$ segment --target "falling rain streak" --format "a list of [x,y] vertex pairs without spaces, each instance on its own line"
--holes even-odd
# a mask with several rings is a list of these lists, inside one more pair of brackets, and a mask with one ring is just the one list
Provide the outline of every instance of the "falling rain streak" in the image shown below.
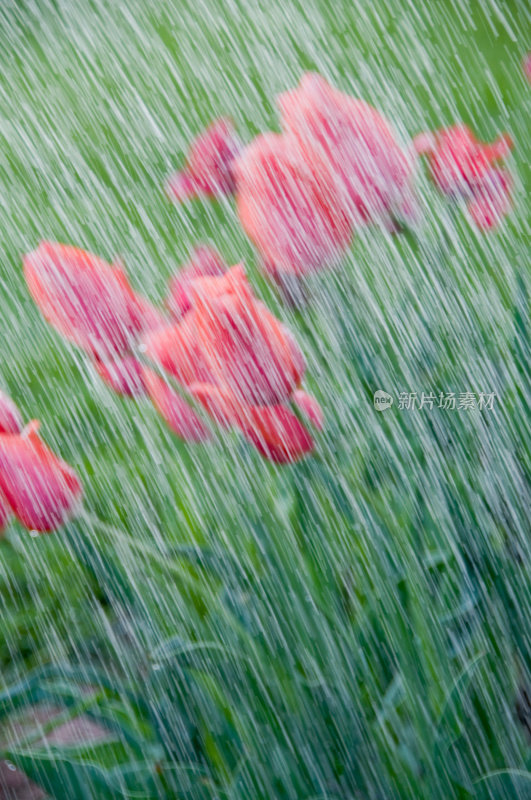
[[404,0],[259,2],[255,0],[3,0],[0,11],[0,800],[154,798],[197,800],[526,800],[531,794],[529,229],[530,14],[520,0],[450,0],[425,5]]

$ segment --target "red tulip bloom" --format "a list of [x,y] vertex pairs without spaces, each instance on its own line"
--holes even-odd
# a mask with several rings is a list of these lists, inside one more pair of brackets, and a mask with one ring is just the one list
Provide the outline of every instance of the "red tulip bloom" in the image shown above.
[[489,229],[496,226],[511,208],[512,179],[509,172],[495,165],[508,155],[513,145],[510,137],[506,134],[502,135],[491,144],[485,144],[477,140],[469,128],[463,125],[456,125],[433,134],[421,134],[413,141],[417,153],[428,155],[431,175],[439,190],[448,197],[464,199],[475,222],[481,229]]
[[251,288],[247,281],[243,266],[234,267],[222,278],[206,278],[196,281],[193,286],[195,293],[195,322],[204,359],[216,382],[224,386],[243,402],[255,405],[270,405],[286,400],[300,382],[304,369],[304,359],[294,339],[266,307],[253,296]]
[[193,251],[190,261],[171,279],[169,287],[169,295],[166,303],[170,312],[175,319],[179,319],[190,310],[192,303],[190,291],[192,282],[201,277],[219,277],[227,271],[228,267],[216,250],[209,246],[204,245],[196,247]]
[[232,122],[227,119],[219,119],[211,125],[195,139],[189,151],[184,168],[176,173],[168,180],[166,189],[170,198],[176,202],[183,202],[194,197],[203,195],[210,196],[218,196],[232,193],[234,189],[234,180],[232,170],[233,162],[240,149],[239,141],[235,134]]
[[[309,432],[286,405],[294,400],[305,370],[304,359],[292,335],[253,295],[242,267],[237,265],[220,277],[197,279],[191,286],[192,308],[178,325],[154,332],[145,339],[145,353],[179,381],[187,391],[221,427],[238,427],[264,456],[276,462],[295,461],[313,448],[313,441]],[[308,397],[308,407],[313,406],[308,418],[319,416],[317,402]],[[168,420],[167,411],[160,412]]]
[[322,76],[308,72],[302,78],[298,87],[279,96],[278,101],[283,129],[295,137],[309,160],[313,161],[315,152],[329,165],[351,218],[355,223],[380,222],[393,231],[396,226],[395,219],[416,219],[416,202],[412,187],[414,163],[407,151],[400,146],[388,121],[375,109],[365,102],[335,89]]
[[26,528],[40,532],[49,532],[61,525],[75,513],[81,500],[82,488],[78,477],[71,467],[55,455],[42,441],[38,435],[39,422],[32,422],[21,435],[0,434],[0,494],[6,501],[12,512]]
[[156,312],[149,303],[134,292],[121,268],[113,267],[98,257],[76,247],[46,242],[42,242],[38,248],[24,257],[24,271],[30,293],[47,321],[66,338],[92,355],[102,358],[126,353],[140,333],[154,325],[153,316]]
[[141,334],[167,325],[166,317],[145,298],[134,291],[121,264],[111,265],[94,255],[76,247],[47,242],[42,242],[38,249],[24,257],[24,271],[30,293],[47,321],[67,339],[83,349],[91,358],[102,379],[119,394],[136,397],[145,391],[141,367],[134,355],[134,349]]
[[0,390],[0,434],[16,434],[20,432],[22,428],[22,418],[18,409],[10,397]]
[[260,252],[270,271],[302,276],[335,263],[349,246],[351,238],[351,227],[332,175],[325,162],[315,153],[304,155],[294,137],[270,133],[258,137],[245,149],[235,165],[237,209],[242,226]]
[[24,258],[24,271],[30,293],[47,321],[65,337],[91,354],[99,356],[124,353],[128,350],[134,338],[140,331],[131,291],[124,284],[124,277],[122,271],[114,271],[112,267],[101,259],[81,249],[65,245],[43,242],[37,249]]

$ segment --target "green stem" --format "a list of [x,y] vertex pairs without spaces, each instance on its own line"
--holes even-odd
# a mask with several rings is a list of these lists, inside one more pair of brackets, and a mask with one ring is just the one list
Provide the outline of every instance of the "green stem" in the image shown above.
[[162,553],[147,544],[142,540],[125,534],[119,529],[101,520],[84,509],[78,517],[93,527],[112,538],[113,541],[118,541],[136,550],[144,556],[146,556],[159,566],[165,571],[172,572],[196,591],[197,591],[197,584],[182,565],[177,562],[170,560],[171,556],[171,552]]

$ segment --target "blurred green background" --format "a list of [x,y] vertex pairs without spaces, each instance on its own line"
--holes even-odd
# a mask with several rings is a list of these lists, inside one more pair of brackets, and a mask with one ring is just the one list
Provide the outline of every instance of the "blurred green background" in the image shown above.
[[[69,790],[56,753],[37,768],[34,757],[17,758],[57,799],[121,797],[134,758],[147,757],[131,774],[152,775],[155,759],[167,764],[166,789],[141,785],[136,796],[343,799],[529,797],[529,741],[515,710],[530,679],[529,484],[529,221],[527,210],[530,88],[520,65],[531,42],[529,10],[525,2],[390,2],[214,0],[64,0],[4,0],[0,6],[0,381],[29,419],[41,418],[43,438],[82,474],[89,516],[71,530],[36,539],[14,525],[0,548],[0,689],[25,678],[30,670],[59,662],[103,667],[121,681],[143,679],[158,647],[169,653],[160,680],[145,680],[145,696],[167,710],[138,734],[151,744],[135,746],[120,733],[124,751],[104,758],[125,764],[119,781],[97,784],[97,771]],[[485,237],[473,228],[462,210],[448,207],[418,168],[424,220],[418,232],[391,237],[379,230],[361,230],[340,270],[314,279],[308,309],[290,312],[260,274],[256,255],[239,227],[232,200],[170,206],[161,189],[195,134],[219,115],[232,115],[243,140],[278,125],[274,96],[297,83],[304,70],[317,70],[342,89],[367,100],[388,116],[405,145],[415,133],[464,121],[486,142],[507,130],[514,138],[515,209],[499,231]],[[148,403],[120,400],[104,387],[88,363],[45,325],[25,289],[20,258],[43,238],[67,242],[125,262],[133,285],[155,301],[163,300],[167,281],[197,243],[208,241],[232,264],[244,259],[257,293],[293,328],[308,359],[307,384],[326,410],[327,426],[314,459],[281,469],[266,464],[235,435],[215,446],[188,447],[171,436]],[[494,411],[399,411],[396,400],[400,392],[497,392]],[[141,710],[127,706],[119,689],[106,716],[140,726]],[[392,393],[396,403],[386,414],[375,413],[371,397],[378,388]],[[93,751],[78,763],[98,761]]]

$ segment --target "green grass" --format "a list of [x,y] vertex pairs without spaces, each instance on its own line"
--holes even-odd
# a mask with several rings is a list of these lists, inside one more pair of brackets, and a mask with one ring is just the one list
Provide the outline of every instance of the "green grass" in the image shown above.
[[[24,752],[11,745],[11,757],[59,799],[121,797],[124,786],[142,797],[320,800],[528,798],[531,755],[514,709],[518,694],[530,679],[529,470],[529,222],[525,214],[531,89],[520,70],[531,30],[524,2],[403,2],[162,0],[105,3],[101,0],[4,0],[0,10],[0,380],[29,418],[42,419],[44,437],[83,476],[90,519],[49,537],[34,539],[15,526],[0,547],[1,689],[36,674],[17,696],[17,704],[59,696],[64,704],[81,683],[102,683],[82,670],[102,669],[109,682],[97,713],[118,731],[116,743],[87,753]],[[312,68],[386,112],[403,138],[463,119],[486,141],[507,129],[514,138],[515,210],[497,234],[481,236],[420,177],[427,221],[419,236],[388,237],[379,230],[359,233],[340,271],[316,278],[307,311],[290,313],[260,275],[256,255],[238,225],[232,202],[191,204],[181,210],[168,204],[161,187],[194,134],[219,114],[232,114],[244,139],[278,124],[273,98]],[[269,466],[235,436],[214,446],[186,446],[170,435],[149,404],[119,400],[99,382],[82,356],[46,327],[24,287],[20,257],[44,238],[71,242],[108,258],[123,257],[135,286],[160,301],[168,279],[198,241],[210,240],[230,263],[244,259],[257,292],[294,329],[308,360],[308,383],[325,409],[328,424],[314,459],[282,469]],[[497,392],[494,412],[401,412],[395,405],[399,391]],[[383,415],[373,411],[371,394],[380,387],[394,394],[395,406]],[[62,682],[41,672],[57,663]],[[163,778],[152,767],[161,760]]]

